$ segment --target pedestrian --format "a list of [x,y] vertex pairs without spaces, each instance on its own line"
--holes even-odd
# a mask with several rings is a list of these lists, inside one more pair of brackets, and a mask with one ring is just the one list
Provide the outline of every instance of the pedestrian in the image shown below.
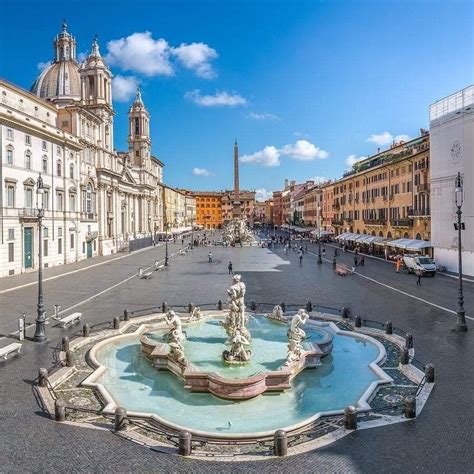
[[356,253],[354,256],[354,267],[357,267],[358,263],[358,258]]
[[416,271],[417,280],[416,284],[419,286],[421,286],[421,282],[422,272],[419,270]]
[[333,258],[333,263],[332,261],[333,268],[336,268],[336,263],[337,265],[336,258],[336,254]]
[[308,246],[309,245],[305,244],[305,252],[309,251],[308,250]]
[[384,252],[385,260],[388,260],[388,251],[387,247],[385,247]]
[[338,255],[338,250],[339,249],[335,248],[334,253],[334,257],[337,257]]
[[300,265],[302,264],[303,254],[303,253],[300,249],[298,256],[299,254],[299,261]]
[[233,265],[231,261],[229,261],[228,268],[228,273],[231,275],[233,275]]
[[401,260],[402,259],[398,258],[396,260],[396,272],[398,273],[400,272],[401,264]]
[[359,265],[361,266],[365,266],[365,255],[362,255],[360,259]]
[[322,252],[323,256],[325,256],[326,251],[325,247],[323,247]]
[[212,263],[212,253],[213,252],[209,251],[208,256],[208,262],[211,263]]

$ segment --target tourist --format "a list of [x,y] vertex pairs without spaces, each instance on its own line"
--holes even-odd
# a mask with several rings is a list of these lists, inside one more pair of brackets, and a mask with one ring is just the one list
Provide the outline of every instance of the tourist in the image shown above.
[[334,269],[335,267],[336,269],[336,255],[334,255],[332,264]]
[[231,275],[233,275],[233,265],[231,261],[229,261],[228,268],[228,273]]
[[357,267],[358,263],[358,258],[356,253],[354,256],[354,267]]
[[401,259],[398,257],[397,256],[396,263],[396,272],[398,273],[400,272],[401,264]]
[[300,249],[298,256],[299,254],[299,261],[300,265],[302,264],[303,254],[303,253]]
[[362,255],[360,259],[359,265],[361,266],[365,266],[365,255]]
[[323,246],[322,253],[324,257],[326,253],[326,248],[324,247]]
[[421,286],[421,282],[422,272],[419,270],[416,271],[417,280],[416,284],[419,286]]
[[209,251],[208,256],[208,262],[211,263],[212,263],[212,251]]

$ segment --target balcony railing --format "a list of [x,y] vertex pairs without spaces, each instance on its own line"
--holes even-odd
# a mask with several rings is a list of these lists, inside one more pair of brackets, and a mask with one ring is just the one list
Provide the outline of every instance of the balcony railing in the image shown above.
[[391,221],[391,225],[394,227],[413,227],[413,220],[407,219],[400,219],[402,220],[397,220]]
[[423,183],[425,184],[421,184],[417,185],[417,192],[427,192],[429,190],[429,186],[428,183]]
[[408,210],[408,216],[411,217],[430,217],[430,209],[429,208],[427,209]]
[[332,220],[331,223],[332,225],[337,226],[341,226],[343,225],[343,221],[339,220]]
[[19,209],[18,210],[18,215],[20,219],[27,219],[31,220],[33,219],[37,219],[38,211],[37,209],[31,208],[21,208]]
[[387,221],[386,219],[364,219],[364,223],[367,225],[382,226],[386,225]]

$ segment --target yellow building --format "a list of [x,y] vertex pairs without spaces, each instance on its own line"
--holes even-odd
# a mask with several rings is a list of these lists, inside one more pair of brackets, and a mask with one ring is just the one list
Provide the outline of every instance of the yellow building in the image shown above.
[[413,140],[395,144],[388,150],[382,151],[355,164],[352,170],[345,174],[343,178],[323,187],[326,193],[333,191],[333,212],[332,225],[337,235],[346,232],[378,236],[390,239],[405,238],[430,240],[430,195],[429,172],[429,134],[422,129],[422,136]]
[[223,192],[205,192],[193,192],[193,196],[195,197],[196,205],[196,219],[195,221],[197,225],[202,226],[206,229],[217,229],[221,228],[223,223],[222,208],[222,200]]

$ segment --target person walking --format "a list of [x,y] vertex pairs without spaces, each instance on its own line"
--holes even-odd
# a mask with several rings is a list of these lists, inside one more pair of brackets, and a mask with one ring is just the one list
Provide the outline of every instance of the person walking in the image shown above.
[[208,262],[211,263],[212,263],[212,251],[209,251],[208,256]]
[[229,261],[228,268],[228,273],[231,275],[233,275],[233,265],[231,261]]
[[398,273],[400,272],[401,264],[401,259],[399,258],[397,258],[396,263],[396,272]]
[[359,264],[361,266],[365,266],[365,255],[361,255],[360,261]]
[[356,253],[354,256],[354,268],[357,267],[358,263],[358,258]]
[[299,254],[299,261],[300,265],[302,264],[303,254],[302,250],[300,250],[298,256]]
[[419,270],[416,271],[417,280],[416,284],[419,286],[421,286],[421,282],[422,272]]
[[337,264],[336,259],[336,255],[334,255],[332,264],[334,269],[335,269]]

